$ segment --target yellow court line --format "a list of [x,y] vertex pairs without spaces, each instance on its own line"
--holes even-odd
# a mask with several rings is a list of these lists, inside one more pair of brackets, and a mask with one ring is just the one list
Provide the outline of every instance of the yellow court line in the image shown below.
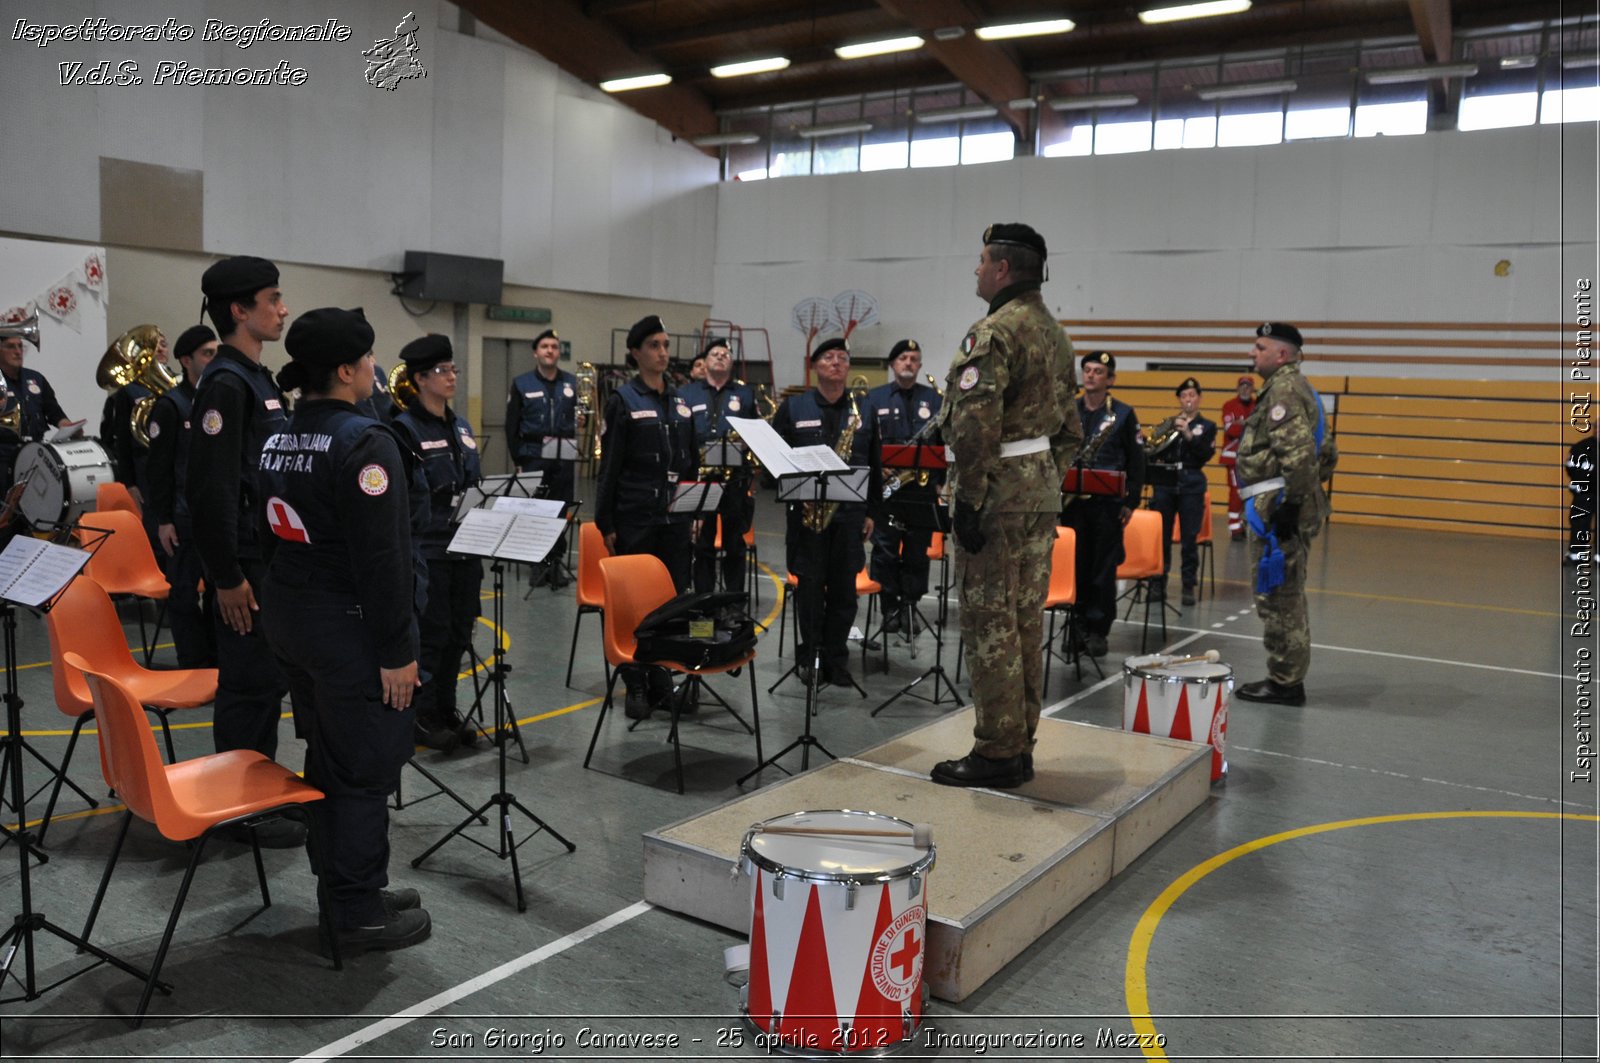
[[1538,819],[1600,822],[1600,816],[1570,813],[1502,811],[1449,811],[1386,815],[1315,824],[1252,840],[1213,857],[1189,870],[1168,886],[1142,914],[1132,934],[1125,970],[1125,996],[1129,1014],[1142,1051],[1147,1058],[1165,1060],[1169,1058],[1158,1044],[1160,1037],[1150,1010],[1146,969],[1152,940],[1161,920],[1183,894],[1208,875],[1241,857],[1284,842],[1347,828],[1411,822],[1474,818]]

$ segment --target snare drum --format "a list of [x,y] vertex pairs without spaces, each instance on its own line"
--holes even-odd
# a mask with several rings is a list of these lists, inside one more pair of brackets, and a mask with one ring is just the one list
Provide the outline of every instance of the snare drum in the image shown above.
[[[770,1047],[799,1052],[879,1054],[905,1047],[921,1024],[924,1012],[923,956],[925,951],[927,874],[935,862],[935,846],[917,846],[912,823],[871,812],[835,810],[792,813],[752,826],[742,841],[740,867],[752,877],[752,921],[749,949],[749,981],[742,994],[741,1009]],[[905,837],[867,837],[836,833],[779,834],[769,828],[799,828],[818,831],[884,831]]]
[[1169,665],[1165,663],[1173,658],[1165,655],[1129,657],[1124,664],[1124,730],[1210,744],[1213,748],[1211,781],[1222,779],[1227,773],[1226,750],[1227,715],[1234,685],[1233,669],[1225,663],[1200,661]]
[[22,447],[14,467],[14,483],[29,478],[19,503],[22,515],[32,523],[69,523],[96,506],[97,485],[114,480],[112,465],[103,448],[94,440],[76,440],[56,443],[30,442]]

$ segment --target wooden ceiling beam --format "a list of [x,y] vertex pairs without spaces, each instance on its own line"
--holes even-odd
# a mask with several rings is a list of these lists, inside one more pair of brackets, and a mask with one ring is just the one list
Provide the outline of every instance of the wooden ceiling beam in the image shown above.
[[879,7],[875,0],[835,0],[830,3],[820,3],[813,7],[802,9],[780,7],[777,11],[735,19],[705,22],[655,33],[646,38],[634,38],[633,45],[641,50],[667,48],[713,41],[724,37],[763,32],[798,25],[802,26],[825,19],[877,11]]
[[[913,27],[926,42],[925,49],[968,88],[986,102],[997,107],[1000,117],[1011,126],[1020,139],[1028,136],[1028,119],[1026,114],[1009,106],[1010,101],[1030,95],[1030,82],[1011,55],[999,45],[979,40],[969,32],[981,23],[980,17],[961,0],[877,0],[881,7]],[[934,37],[935,31],[950,27],[961,27],[968,32],[957,39],[942,41]]]

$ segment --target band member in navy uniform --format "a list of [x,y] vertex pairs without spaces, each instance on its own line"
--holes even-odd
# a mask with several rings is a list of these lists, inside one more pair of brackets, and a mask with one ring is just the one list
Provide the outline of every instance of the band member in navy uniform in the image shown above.
[[[882,444],[906,443],[923,431],[922,440],[929,441],[943,401],[936,388],[916,382],[923,361],[920,346],[915,339],[902,339],[892,347],[888,361],[891,381],[868,392],[867,403],[875,417]],[[930,563],[927,552],[932,542],[932,529],[900,528],[886,520],[878,523],[872,536],[871,576],[881,585],[880,600],[884,616],[883,629],[886,634],[910,628],[902,605],[915,603],[927,592]],[[914,479],[892,495],[897,504],[922,500],[933,503],[938,474],[929,474],[929,482],[923,486]]]
[[[130,493],[144,509],[147,526],[151,523],[147,503],[148,487],[146,473],[149,447],[138,442],[132,430],[132,416],[138,400],[152,396],[152,391],[141,381],[133,380],[108,395],[102,410],[100,441],[112,461],[115,478],[128,487]],[[167,367],[170,352],[166,335],[153,325],[144,325],[134,332],[148,330],[156,341],[156,361]]]
[[[583,427],[577,413],[578,384],[574,374],[560,369],[561,343],[555,330],[545,330],[534,342],[536,368],[515,378],[510,389],[506,418],[507,443],[510,456],[520,471],[542,473],[541,496],[569,502],[576,501],[576,460],[542,457],[544,444],[551,439],[576,440]],[[570,582],[557,560],[564,554],[566,539],[565,532],[548,555],[551,560],[541,569],[535,569],[534,583],[547,582],[554,589],[560,589]]]
[[1175,520],[1178,524],[1181,541],[1182,605],[1195,606],[1199,571],[1198,535],[1203,520],[1211,520],[1204,501],[1208,483],[1203,467],[1215,453],[1217,426],[1199,412],[1202,390],[1195,377],[1188,377],[1174,390],[1180,402],[1180,413],[1162,421],[1150,433],[1152,447],[1170,438],[1170,442],[1157,453],[1147,455],[1176,463],[1179,467],[1177,484],[1155,486],[1151,507],[1161,513],[1163,521],[1163,580],[1150,586],[1152,595],[1159,600],[1165,600],[1165,576],[1170,570],[1172,533]]
[[406,373],[416,391],[416,398],[391,422],[411,451],[421,458],[429,500],[427,521],[418,534],[427,569],[427,604],[420,621],[422,684],[416,698],[416,733],[418,742],[443,751],[477,743],[477,732],[457,711],[457,679],[479,610],[483,571],[479,558],[448,554],[447,547],[453,535],[455,502],[463,490],[481,479],[480,454],[470,424],[449,406],[457,391],[457,371],[449,338],[433,333],[410,342],[400,352]]
[[[265,259],[243,256],[222,260],[207,269],[202,279],[206,310],[222,340],[215,358],[200,377],[193,406],[186,488],[195,544],[202,559],[206,583],[213,593],[217,617],[215,632],[219,673],[213,732],[216,750],[251,749],[275,756],[282,702],[289,689],[257,622],[269,546],[259,468],[262,445],[287,423],[282,392],[261,360],[263,344],[281,338],[288,312],[279,287],[277,266]],[[304,831],[297,823],[281,819],[256,831],[262,843],[281,847],[303,845]]]
[[[597,488],[595,522],[611,555],[652,554],[666,565],[678,594],[688,589],[691,575],[691,515],[669,512],[676,484],[692,479],[697,471],[698,451],[691,408],[666,380],[672,340],[660,318],[652,314],[636,323],[627,335],[628,361],[638,369],[637,375],[614,391],[606,403],[602,433],[602,458]],[[646,718],[672,691],[670,675],[664,668],[627,667],[620,670],[628,692],[624,710],[630,718]]]
[[158,544],[165,559],[165,572],[170,588],[167,610],[180,669],[215,666],[214,610],[208,593],[203,601],[198,587],[202,578],[201,560],[193,539],[193,528],[185,492],[193,405],[197,382],[220,346],[213,330],[205,325],[194,325],[181,334],[172,350],[184,378],[154,402],[146,429],[150,440],[145,471],[149,489],[144,508],[156,525]]
[[[798,577],[796,601],[802,675],[808,675],[813,658],[820,658],[823,680],[836,685],[855,685],[848,667],[848,636],[857,612],[856,576],[865,567],[865,542],[872,534],[882,502],[877,420],[864,397],[851,396],[846,386],[850,362],[850,352],[843,338],[831,338],[820,343],[810,356],[817,379],[816,387],[786,399],[773,417],[773,429],[793,447],[823,445],[835,450],[851,466],[870,466],[867,503],[791,503],[787,509],[787,568]],[[831,517],[820,532],[806,527],[806,513],[821,514],[831,506]],[[842,446],[846,432],[851,433],[847,449]],[[820,635],[820,643],[814,648],[810,640]]]
[[[696,591],[714,590],[717,578],[716,542],[719,516],[724,556],[721,567],[722,585],[725,590],[742,591],[746,583],[746,549],[744,537],[751,524],[754,506],[751,490],[751,472],[748,464],[729,469],[725,477],[718,471],[711,474],[723,481],[723,493],[715,514],[704,514],[695,543],[693,584]],[[679,391],[693,414],[697,444],[701,447],[729,440],[728,418],[757,417],[754,391],[749,385],[733,380],[731,350],[724,340],[713,338],[708,342],[700,359],[706,367],[702,379],[693,379]]]
[[[16,460],[24,442],[42,439],[49,429],[70,423],[47,379],[37,371],[24,367],[24,341],[20,336],[0,337],[0,389],[9,393],[21,409],[20,424],[21,438],[0,438],[0,486],[8,488],[12,480]],[[10,400],[4,402],[4,408],[10,408]]]
[[265,441],[259,461],[264,513],[276,543],[266,577],[263,625],[294,693],[297,724],[307,743],[304,776],[327,796],[307,807],[318,829],[312,863],[331,900],[333,924],[344,948],[401,949],[427,938],[432,923],[415,890],[387,891],[389,854],[387,802],[412,751],[413,699],[418,683],[418,634],[415,614],[408,474],[399,440],[389,428],[359,413],[356,405],[373,387],[373,331],[359,309],[322,308],[304,313],[289,330],[285,345],[292,360],[277,376],[281,387],[302,392],[292,421]]
[[1083,390],[1076,403],[1085,441],[1079,458],[1086,468],[1122,471],[1126,474],[1123,495],[1083,495],[1067,501],[1061,522],[1076,531],[1076,562],[1079,624],[1085,651],[1093,657],[1104,657],[1108,651],[1107,638],[1116,613],[1116,569],[1125,558],[1122,531],[1139,503],[1143,486],[1145,464],[1137,416],[1131,407],[1108,394],[1115,380],[1115,358],[1109,352],[1094,351],[1081,358]]

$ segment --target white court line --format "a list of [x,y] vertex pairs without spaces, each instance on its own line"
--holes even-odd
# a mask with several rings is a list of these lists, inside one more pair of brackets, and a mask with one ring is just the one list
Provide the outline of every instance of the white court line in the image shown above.
[[651,903],[640,901],[454,987],[426,999],[408,1010],[378,1021],[300,1058],[296,1063],[322,1063],[352,1051],[412,1022],[422,1018],[556,955],[654,908]]
[[[1436,658],[1359,648],[1313,643],[1312,648],[1318,650],[1370,655],[1423,663],[1428,663],[1558,679],[1575,682],[1575,676],[1472,662]],[[1197,635],[1211,635],[1256,641],[1260,641],[1260,635],[1189,628],[1169,625],[1169,630],[1186,631],[1195,631]]]
[[1369,773],[1406,781],[1415,781],[1471,790],[1484,793],[1576,808],[1590,808],[1593,804],[1568,801],[1546,796],[1532,795],[1430,777],[1420,777],[1383,769],[1372,768],[1262,749],[1230,745],[1229,749],[1272,757],[1287,759],[1303,763]]

